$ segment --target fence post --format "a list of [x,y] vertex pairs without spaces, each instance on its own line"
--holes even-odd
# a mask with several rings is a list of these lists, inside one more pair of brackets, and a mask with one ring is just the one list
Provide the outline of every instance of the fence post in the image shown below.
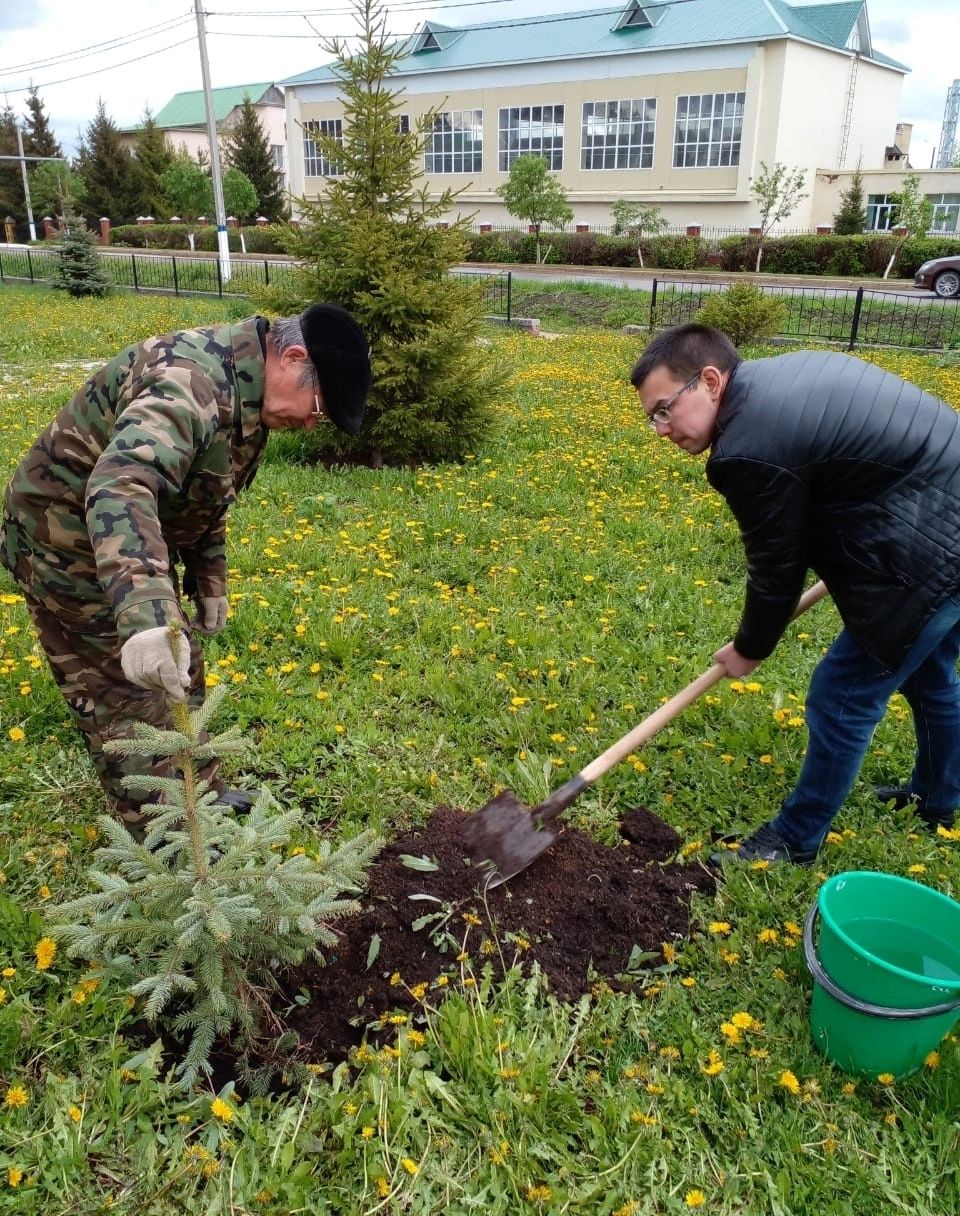
[[175,295],[179,295],[178,279],[177,272],[177,267],[175,255],[171,255],[172,266],[173,270],[173,279]]
[[264,258],[265,278],[265,285],[269,287],[269,264],[268,259]]
[[131,252],[131,259],[133,282],[134,290],[139,291],[138,277],[137,272],[136,255]]
[[28,246],[27,251],[27,259],[30,282],[34,284],[34,275],[30,248]]
[[506,316],[507,324],[511,324],[512,320],[512,271],[506,271],[507,283],[507,301]]
[[2,254],[0,252],[0,282],[5,281],[3,269]]
[[216,261],[217,270],[218,292],[219,297],[222,299],[223,295],[223,284],[221,263],[219,256]]
[[862,286],[857,289],[848,350],[852,351],[856,343],[861,313],[864,290]]
[[653,330],[654,321],[657,297],[658,281],[654,276],[652,284],[649,320],[648,329]]

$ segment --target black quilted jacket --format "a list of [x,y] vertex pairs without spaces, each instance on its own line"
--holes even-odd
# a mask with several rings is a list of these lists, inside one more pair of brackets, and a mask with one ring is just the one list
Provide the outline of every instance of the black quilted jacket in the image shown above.
[[810,567],[825,581],[845,624],[859,645],[887,668],[895,670],[927,621],[949,596],[960,590],[960,415],[936,397],[872,365],[838,352],[799,352],[741,364],[726,388],[706,469],[709,481],[727,500],[740,526],[748,567],[746,602],[735,645],[746,658],[762,659],[771,653],[785,628]]

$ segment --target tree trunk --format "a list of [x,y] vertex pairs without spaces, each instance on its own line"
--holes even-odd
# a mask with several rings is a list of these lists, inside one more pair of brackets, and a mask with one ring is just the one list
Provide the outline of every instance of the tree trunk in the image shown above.
[[762,236],[759,242],[755,266],[755,273],[759,273],[760,269],[763,249],[763,241]]
[[883,280],[887,280],[903,245],[904,241],[902,240],[895,246],[888,263],[882,276]]
[[642,254],[642,247],[638,242],[637,252],[639,265],[642,270],[644,268],[644,264]]
[[535,225],[535,233],[536,251],[535,255],[536,259],[536,264],[539,265],[541,261],[540,229],[539,225]]

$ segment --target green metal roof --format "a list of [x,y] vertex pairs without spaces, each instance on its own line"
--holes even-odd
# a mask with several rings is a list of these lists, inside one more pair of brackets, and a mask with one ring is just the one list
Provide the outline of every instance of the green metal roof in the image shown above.
[[[461,29],[429,22],[403,44],[408,54],[395,65],[395,76],[505,64],[644,52],[794,37],[842,50],[864,6],[862,0],[843,0],[838,4],[790,5],[781,0],[685,0],[679,3],[640,0],[639,4],[653,24],[630,24],[614,29],[626,9],[639,7],[635,0],[621,6],[480,24]],[[283,86],[328,81],[336,78],[330,64],[278,81]],[[879,63],[908,72],[905,66],[865,48],[861,53]],[[424,29],[435,33],[424,43]]]
[[[206,121],[203,90],[196,90],[177,93],[155,116],[155,124],[161,128],[177,128],[204,125]],[[247,94],[255,105],[272,86],[273,82],[267,82],[212,89],[216,121],[220,122],[236,107],[241,106]]]

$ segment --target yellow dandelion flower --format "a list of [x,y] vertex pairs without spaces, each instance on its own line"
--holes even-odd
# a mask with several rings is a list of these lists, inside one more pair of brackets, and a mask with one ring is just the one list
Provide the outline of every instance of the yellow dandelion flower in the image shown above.
[[16,973],[16,968],[12,966],[5,966],[0,973],[4,978],[12,978]]
[[846,1095],[851,1095],[856,1092],[857,1087],[855,1082],[846,1082],[842,1087],[841,1092]]
[[682,986],[689,988],[696,986],[697,980],[693,977],[689,976],[682,978],[680,982]]
[[724,1070],[725,1065],[719,1054],[715,1049],[711,1048],[708,1054],[707,1062],[702,1066],[702,1070],[706,1075],[711,1076],[717,1075]]
[[779,1085],[793,1095],[799,1094],[800,1090],[800,1085],[798,1079],[791,1070],[785,1070],[780,1074]]
[[217,1096],[211,1103],[210,1112],[213,1117],[222,1122],[227,1123],[232,1122],[235,1116],[235,1110],[230,1104]]
[[940,1053],[935,1050],[928,1052],[924,1059],[924,1066],[930,1070],[934,1070],[939,1066],[940,1060]]
[[710,933],[718,935],[727,935],[731,930],[731,926],[728,922],[722,921],[715,921],[710,923],[709,928]]
[[26,736],[24,730],[19,727],[12,727],[8,732],[8,736],[12,742],[17,743],[23,742]]
[[889,1112],[884,1117],[884,1122],[888,1125],[894,1127],[898,1126],[898,1120],[897,1115],[893,1112]]
[[701,1189],[691,1189],[685,1195],[685,1203],[687,1207],[694,1208],[702,1206],[706,1201],[706,1195]]
[[12,1085],[8,1087],[4,1100],[4,1105],[13,1108],[23,1107],[27,1105],[29,1098],[26,1089],[20,1085]]
[[57,943],[52,939],[48,937],[43,937],[36,943],[35,952],[37,969],[41,971],[48,970],[52,964],[56,956],[57,950]]
[[408,1157],[401,1158],[401,1164],[404,1170],[410,1175],[415,1177],[419,1172],[420,1167],[418,1163]]
[[533,1202],[548,1202],[552,1197],[552,1190],[549,1186],[543,1185],[537,1186],[528,1186],[525,1193],[528,1201]]
[[70,1105],[68,1112],[69,1116],[73,1122],[79,1124],[82,1119],[82,1111],[77,1105]]
[[885,1086],[890,1086],[894,1084],[896,1078],[893,1073],[885,1072],[878,1075],[877,1080],[880,1085]]
[[10,1166],[7,1170],[7,1181],[9,1186],[13,1188],[18,1187],[23,1178],[23,1170],[15,1166]]
[[361,1128],[361,1138],[366,1141],[371,1140],[375,1133],[374,1127],[370,1125],[367,1125]]
[[775,944],[779,941],[779,935],[777,930],[772,928],[764,928],[758,933],[757,938],[760,943]]
[[742,1037],[741,1032],[738,1027],[729,1022],[723,1022],[720,1026],[720,1031],[730,1045],[739,1045],[742,1041]]

